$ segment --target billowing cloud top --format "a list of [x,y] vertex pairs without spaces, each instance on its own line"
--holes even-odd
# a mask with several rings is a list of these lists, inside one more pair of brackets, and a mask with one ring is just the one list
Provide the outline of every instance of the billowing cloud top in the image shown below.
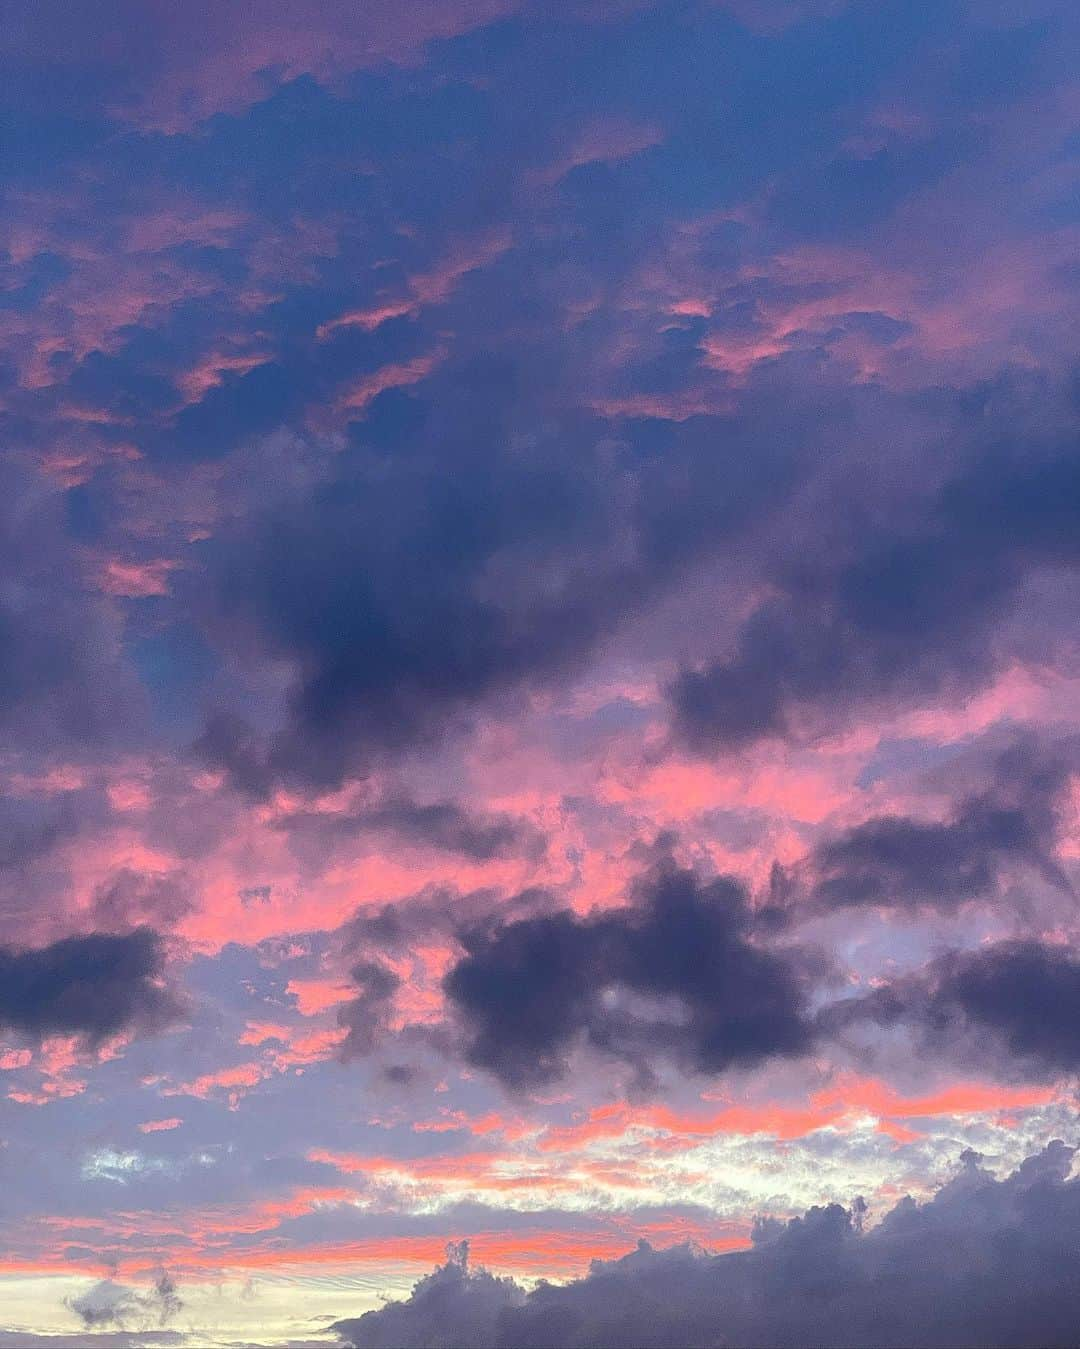
[[[583,1344],[1066,1343],[1075,1320],[1075,1078],[1080,1062],[1076,895],[1080,700],[1075,672],[1080,542],[1078,10],[1065,1],[894,0],[267,0],[261,4],[10,1],[0,33],[4,143],[0,311],[0,1165],[3,1177],[0,1343],[302,1342]],[[964,1314],[943,1309],[945,1285],[969,1289]]]

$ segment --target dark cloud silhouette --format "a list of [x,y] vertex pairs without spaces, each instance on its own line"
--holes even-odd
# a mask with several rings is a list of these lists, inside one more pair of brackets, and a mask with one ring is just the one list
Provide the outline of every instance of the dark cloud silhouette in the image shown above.
[[634,905],[583,917],[563,911],[509,922],[493,921],[461,933],[465,954],[447,973],[443,986],[466,1031],[466,1059],[514,1087],[537,1085],[563,1074],[570,1051],[581,1041],[647,1071],[650,1059],[670,1058],[693,1072],[709,1073],[760,1063],[773,1056],[806,1053],[813,1039],[804,1008],[804,987],[808,966],[798,952],[772,952],[753,944],[746,892],[727,877],[706,883],[666,862],[637,885]]
[[828,909],[875,904],[913,909],[923,905],[947,908],[994,893],[1005,869],[1022,863],[1062,888],[1069,887],[1056,855],[1060,798],[1071,777],[1068,756],[1041,751],[1032,743],[1020,742],[997,756],[992,786],[961,801],[945,821],[925,822],[898,815],[878,816],[818,845],[811,858],[812,900]]
[[[203,758],[228,770],[237,786],[262,795],[284,777],[315,784],[336,783],[352,767],[426,743],[469,725],[478,710],[527,687],[546,685],[579,670],[598,641],[647,605],[688,565],[774,505],[768,490],[784,477],[776,462],[794,457],[791,443],[778,439],[775,451],[739,459],[732,445],[724,474],[715,467],[713,449],[721,428],[697,427],[678,442],[628,448],[626,464],[613,461],[605,423],[584,416],[556,428],[528,458],[514,450],[516,439],[553,420],[534,392],[532,408],[519,405],[527,366],[524,354],[517,365],[484,360],[432,379],[439,410],[430,413],[422,435],[393,460],[362,446],[345,456],[335,480],[281,511],[261,511],[225,541],[208,549],[221,609],[243,617],[262,649],[292,661],[298,670],[285,724],[269,734],[225,711],[211,718],[196,748]],[[455,454],[455,473],[445,475],[446,454]]]
[[949,952],[922,970],[882,985],[868,994],[825,1007],[817,1019],[823,1033],[836,1035],[861,1025],[911,1029],[926,1049],[984,1065],[991,1072],[1047,1079],[1080,1069],[1080,962],[1070,947],[1044,944],[1034,941],[1007,941],[982,946],[975,950]]
[[153,930],[143,927],[121,936],[96,934],[66,938],[42,948],[23,950],[0,947],[0,1026],[32,1036],[60,1034],[81,1035],[93,1043],[130,1027],[150,1030],[161,1027],[180,1012],[176,999],[159,984],[164,964],[160,940]]
[[[230,540],[219,573],[224,604],[252,616],[270,649],[297,660],[304,673],[293,691],[288,724],[267,745],[243,725],[217,721],[200,745],[206,756],[229,768],[239,784],[260,790],[283,774],[318,782],[335,782],[359,755],[393,751],[435,737],[486,698],[557,670],[584,651],[623,601],[603,558],[604,513],[588,502],[597,489],[586,468],[510,459],[462,446],[463,437],[475,436],[479,444],[514,434],[497,399],[487,409],[465,408],[459,425],[441,428],[461,454],[453,476],[422,457],[375,471],[354,455],[351,474]],[[592,530],[594,570],[557,574],[556,555],[563,549],[579,550],[584,531]],[[495,388],[514,381],[501,370],[463,372],[459,399],[481,379]],[[492,584],[493,570],[507,577],[501,588]]]
[[965,1153],[963,1169],[926,1204],[903,1199],[876,1224],[864,1230],[865,1205],[819,1207],[787,1223],[758,1222],[751,1251],[712,1256],[687,1245],[658,1250],[645,1243],[618,1261],[594,1261],[588,1276],[560,1287],[543,1283],[528,1293],[512,1281],[468,1269],[467,1248],[453,1248],[447,1263],[416,1285],[409,1299],[334,1325],[342,1341],[356,1349],[542,1349],[728,1349],[764,1345],[781,1349],[880,1346],[884,1349],[1021,1349],[1073,1345],[1080,1316],[1080,1179],[1068,1179],[1074,1150],[1055,1141],[1001,1181],[980,1168],[978,1156]]
[[[1007,378],[956,409],[950,434],[961,460],[913,520],[900,510],[892,523],[876,517],[869,503],[838,503],[863,525],[853,536],[836,517],[797,559],[784,559],[771,578],[774,592],[744,623],[731,656],[681,673],[669,687],[676,734],[683,745],[707,754],[746,745],[767,736],[791,736],[804,727],[845,721],[859,705],[924,699],[984,686],[1001,662],[1001,629],[1014,619],[1019,597],[1040,573],[1059,571],[1073,583],[1080,558],[1080,473],[1072,446],[1078,430],[1076,398],[1068,391],[1053,393],[1039,380],[1027,386]],[[1049,434],[1039,419],[1044,402],[1052,402],[1059,425]],[[1013,632],[1013,641],[1034,652],[1040,649],[1039,637]],[[992,437],[985,430],[989,416],[999,422]]]

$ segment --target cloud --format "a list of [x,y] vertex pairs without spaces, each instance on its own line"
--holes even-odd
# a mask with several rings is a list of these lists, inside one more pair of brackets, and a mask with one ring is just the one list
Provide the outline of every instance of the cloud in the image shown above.
[[35,861],[49,854],[55,846],[75,834],[78,829],[78,815],[67,792],[57,800],[35,801],[0,795],[0,869],[20,871]]
[[381,964],[371,961],[362,961],[352,968],[349,974],[361,993],[338,1010],[338,1024],[349,1032],[340,1047],[341,1058],[347,1059],[371,1053],[378,1045],[386,1028],[393,1006],[393,998],[401,983],[401,978]]
[[[408,752],[436,748],[489,711],[519,706],[523,695],[557,686],[581,674],[602,642],[644,611],[695,564],[714,556],[781,505],[791,481],[805,471],[804,449],[770,416],[764,396],[731,425],[704,418],[693,427],[658,429],[648,422],[621,429],[617,453],[608,421],[585,413],[565,417],[547,405],[559,396],[546,366],[567,361],[563,354],[530,346],[495,356],[469,353],[428,380],[419,426],[393,438],[409,447],[392,455],[366,439],[366,423],[355,428],[353,445],[334,464],[332,476],[305,495],[253,509],[229,534],[202,549],[211,582],[204,605],[214,639],[253,658],[274,658],[294,672],[280,723],[267,729],[251,717],[221,708],[208,720],[196,752],[252,794],[265,795],[281,782],[324,787]],[[455,457],[455,474],[445,475],[447,456]]]
[[[257,621],[269,648],[297,661],[303,672],[291,693],[288,725],[265,746],[240,724],[214,722],[201,743],[205,756],[229,768],[237,782],[257,789],[285,775],[316,783],[336,782],[355,761],[433,740],[485,699],[558,670],[588,647],[620,595],[606,587],[601,538],[595,541],[595,575],[556,567],[558,549],[580,547],[581,530],[605,528],[600,512],[588,502],[596,489],[581,469],[506,459],[469,448],[452,477],[434,476],[435,464],[412,458],[388,470],[353,457],[355,472],[286,512],[256,521],[248,533],[232,536],[218,572],[223,601]],[[470,408],[461,427],[448,430],[455,443],[472,421],[481,448],[506,414],[494,398],[489,408]],[[460,372],[464,382],[502,383],[508,372]]]
[[874,817],[816,846],[811,859],[812,901],[828,909],[873,905],[912,909],[925,905],[948,909],[995,892],[1006,869],[1023,864],[1064,890],[1069,887],[1056,855],[1061,797],[1071,777],[1067,755],[1039,751],[1033,743],[1019,742],[999,755],[994,767],[994,782],[986,791],[963,798],[946,820],[926,822],[895,814]]
[[123,1331],[130,1323],[142,1327],[154,1325],[163,1326],[183,1308],[183,1302],[178,1292],[175,1279],[163,1268],[157,1275],[150,1291],[142,1293],[111,1280],[100,1281],[82,1294],[66,1300],[65,1305],[81,1319],[87,1330],[114,1326]]
[[532,888],[506,898],[493,890],[484,889],[461,893],[449,887],[433,884],[405,900],[359,911],[341,930],[342,945],[347,952],[375,949],[393,955],[400,955],[433,939],[440,944],[455,940],[462,930],[479,929],[490,923],[510,921],[555,912],[559,906],[556,897],[547,890]]
[[129,0],[109,0],[102,8],[98,42],[76,21],[58,43],[47,40],[64,9],[52,0],[38,7],[18,2],[3,48],[19,77],[19,89],[50,67],[75,72],[64,102],[94,94],[94,110],[148,128],[180,132],[224,109],[236,110],[267,97],[277,82],[309,72],[321,79],[338,79],[351,70],[388,61],[411,63],[420,59],[426,44],[496,20],[518,7],[514,0],[420,0],[406,16],[382,0],[358,10],[341,0],[290,5],[270,0],[235,27],[223,22],[215,6],[200,0],[181,15],[159,2],[140,6]]
[[445,800],[422,803],[400,793],[354,809],[331,812],[295,811],[278,819],[277,826],[288,832],[293,843],[325,850],[326,845],[367,832],[385,832],[409,843],[453,853],[481,862],[509,856],[523,855],[538,861],[544,851],[544,838],[526,823],[504,814],[488,815],[472,811],[455,801]]
[[[800,537],[801,555],[785,557],[774,570],[768,595],[742,626],[730,655],[679,674],[669,687],[676,736],[683,745],[707,755],[746,746],[767,737],[798,737],[814,727],[847,723],[858,706],[925,701],[986,686],[1006,651],[1039,655],[1060,613],[1031,604],[1017,622],[1017,600],[1047,574],[1073,578],[1080,559],[1080,475],[1071,446],[1077,432],[1077,409],[1069,391],[1005,375],[967,405],[955,404],[950,435],[954,466],[913,517],[901,506],[890,521],[877,516],[869,500],[834,503],[863,524],[850,531],[840,516],[814,522],[813,539]],[[1046,430],[1047,408],[1055,423]]]
[[1074,1149],[1055,1141],[1001,1181],[979,1167],[976,1154],[965,1154],[963,1169],[926,1204],[904,1198],[876,1224],[864,1230],[866,1204],[815,1208],[786,1224],[759,1220],[752,1251],[713,1256],[688,1245],[656,1250],[646,1242],[621,1260],[595,1261],[586,1277],[561,1286],[542,1283],[528,1294],[514,1282],[468,1268],[467,1247],[452,1249],[447,1263],[418,1283],[409,1299],[334,1325],[343,1342],[357,1349],[412,1349],[469,1345],[471,1349],[661,1349],[765,1345],[793,1349],[825,1344],[842,1349],[870,1344],[897,1349],[961,1349],[977,1343],[992,1349],[1072,1345],[1080,1313],[1080,1179],[1069,1179]]
[[94,1043],[127,1028],[157,1030],[180,1013],[176,999],[159,984],[163,966],[160,938],[149,928],[140,928],[121,936],[95,934],[65,938],[43,948],[24,950],[0,947],[0,1026],[32,1036],[79,1035]]
[[465,1030],[467,1060],[513,1087],[533,1086],[558,1078],[567,1070],[569,1053],[582,1042],[648,1073],[650,1060],[666,1058],[693,1072],[716,1074],[730,1067],[757,1065],[772,1057],[805,1054],[812,1044],[812,1028],[803,1008],[808,964],[797,952],[771,953],[752,942],[747,894],[729,877],[703,883],[691,873],[664,861],[635,887],[635,904],[582,917],[565,911],[507,922],[494,921],[461,933],[465,954],[447,973],[443,987]]
[[838,1035],[861,1025],[912,1030],[923,1050],[954,1057],[965,1063],[980,1062],[994,1072],[1047,1079],[1080,1069],[1080,1044],[1076,1032],[1080,1010],[1080,962],[1069,947],[1019,940],[987,944],[974,950],[948,952],[923,969],[884,983],[870,993],[825,1006],[818,1019],[823,1034]]
[[123,867],[101,885],[94,897],[94,919],[103,928],[122,929],[150,921],[169,931],[194,908],[190,882],[181,875],[160,875],[146,876]]
[[[44,754],[77,750],[90,746],[103,750],[136,734],[142,717],[137,685],[120,656],[117,627],[106,603],[80,583],[86,565],[66,532],[64,494],[12,455],[0,471],[0,638],[6,655],[0,672],[0,724],[10,751]],[[76,822],[63,803],[56,806],[51,823],[33,827],[13,821],[9,848],[15,857],[46,851],[50,841],[75,831]],[[125,718],[118,716],[119,704],[125,703]]]

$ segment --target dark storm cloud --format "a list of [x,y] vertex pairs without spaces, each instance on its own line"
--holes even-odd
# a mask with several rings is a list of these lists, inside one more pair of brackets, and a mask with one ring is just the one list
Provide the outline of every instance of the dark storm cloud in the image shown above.
[[805,965],[798,953],[773,953],[752,944],[746,894],[733,879],[700,882],[692,873],[662,864],[650,878],[638,884],[635,905],[584,917],[566,911],[504,923],[496,920],[461,934],[465,955],[448,972],[443,986],[465,1029],[467,1060],[513,1087],[525,1087],[556,1079],[566,1070],[569,1053],[582,1042],[648,1072],[649,1061],[665,1057],[694,1072],[711,1074],[781,1056],[806,1053],[813,1041],[804,1006]]
[[1005,941],[943,955],[922,970],[886,983],[865,995],[830,1004],[818,1016],[818,1028],[827,1036],[841,1036],[862,1026],[909,1030],[924,1050],[968,1064],[976,1062],[997,1075],[1047,1080],[1080,1070],[1080,962],[1071,948],[1032,941]]
[[875,904],[913,909],[924,905],[948,908],[994,893],[1006,869],[1023,863],[1062,889],[1069,888],[1056,855],[1061,796],[1071,777],[1068,757],[1044,752],[1029,743],[1018,743],[997,757],[992,785],[985,791],[963,799],[944,822],[925,822],[898,815],[877,816],[819,845],[811,855],[812,900],[828,909]]
[[1068,1179],[1074,1150],[1055,1141],[1000,1182],[979,1167],[976,1155],[966,1154],[961,1172],[924,1205],[905,1197],[869,1230],[863,1231],[864,1206],[815,1208],[786,1224],[759,1222],[752,1251],[710,1256],[686,1245],[658,1251],[646,1243],[619,1261],[595,1261],[587,1277],[561,1286],[542,1283],[532,1292],[467,1265],[467,1249],[454,1248],[447,1263],[416,1285],[409,1299],[334,1325],[343,1342],[358,1349],[412,1349],[432,1345],[495,1349],[696,1349],[766,1345],[781,1349],[874,1346],[892,1349],[1019,1349],[1072,1346],[1080,1316],[1080,1179]]
[[24,950],[0,947],[0,1023],[5,1029],[33,1036],[80,1035],[94,1043],[129,1027],[152,1030],[159,1028],[179,1013],[177,1002],[158,984],[164,966],[159,937],[146,927],[121,936],[95,934],[66,938],[42,948]]
[[339,458],[333,480],[281,508],[258,512],[206,552],[232,641],[238,616],[259,649],[291,661],[298,671],[283,727],[267,737],[235,714],[212,717],[197,747],[205,759],[228,769],[236,785],[261,794],[282,778],[333,784],[356,765],[438,739],[502,698],[579,671],[598,642],[647,605],[692,562],[740,536],[775,508],[804,459],[799,445],[779,425],[762,454],[748,452],[749,427],[760,406],[727,423],[708,418],[680,432],[655,424],[634,428],[613,448],[610,426],[592,416],[555,419],[530,387],[528,361],[484,358],[433,376],[424,428],[390,459],[361,440]]
[[[461,420],[444,425],[442,446],[382,468],[355,451],[345,459],[345,473],[311,498],[256,522],[247,534],[232,537],[219,573],[225,604],[255,621],[271,651],[294,658],[304,672],[291,697],[288,726],[267,747],[239,723],[214,722],[202,742],[203,753],[230,769],[238,783],[257,789],[284,773],[322,782],[337,781],[358,752],[390,751],[430,739],[485,698],[553,672],[587,649],[625,598],[602,554],[613,530],[595,498],[599,487],[586,462],[574,465],[564,453],[546,462],[494,453],[494,444],[513,435],[502,387],[506,371],[460,371]],[[558,555],[564,549],[579,552],[592,532],[594,571],[559,572]],[[439,467],[449,453],[456,459],[452,476]],[[478,380],[490,391],[474,404]]]
[[[683,744],[706,754],[796,733],[802,723],[843,722],[860,705],[931,698],[985,685],[1001,662],[1001,625],[1014,618],[1021,595],[1044,573],[1062,575],[1072,597],[1080,555],[1080,469],[1074,447],[1080,427],[1075,393],[1007,379],[958,405],[951,438],[967,463],[949,476],[914,520],[874,521],[874,527],[852,538],[839,515],[825,528],[818,527],[805,555],[785,563],[772,578],[779,593],[758,607],[742,628],[731,656],[681,674],[670,687],[677,735]],[[1012,641],[1037,656],[1044,646],[1038,633],[1013,632]],[[840,505],[857,519],[870,503]],[[1039,623],[1038,609],[1022,618]],[[1047,414],[1057,423],[1048,432]]]

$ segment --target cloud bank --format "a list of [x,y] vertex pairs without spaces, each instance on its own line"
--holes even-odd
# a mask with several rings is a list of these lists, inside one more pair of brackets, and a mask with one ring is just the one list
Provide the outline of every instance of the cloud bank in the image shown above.
[[514,1281],[469,1268],[466,1249],[451,1250],[449,1261],[417,1284],[409,1299],[334,1325],[343,1343],[355,1349],[667,1349],[740,1349],[752,1346],[801,1349],[824,1344],[846,1349],[873,1344],[889,1349],[952,1349],[1072,1345],[1080,1312],[1080,1179],[1070,1177],[1074,1149],[1055,1141],[1001,1181],[979,1166],[979,1157],[966,1154],[961,1172],[923,1205],[906,1198],[864,1231],[865,1205],[819,1207],[787,1223],[759,1222],[750,1251],[714,1256],[688,1245],[656,1249],[646,1242],[622,1259],[595,1262],[586,1277],[562,1286],[542,1284],[528,1293]]

